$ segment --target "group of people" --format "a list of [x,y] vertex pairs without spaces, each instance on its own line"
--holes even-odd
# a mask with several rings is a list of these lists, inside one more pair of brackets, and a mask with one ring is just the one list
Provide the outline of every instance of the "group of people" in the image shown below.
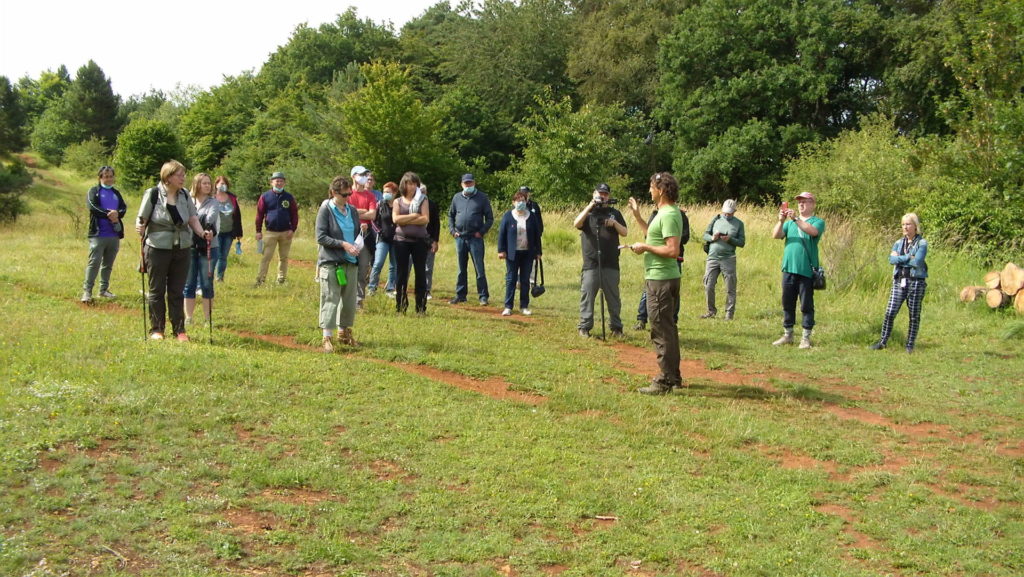
[[[335,337],[344,346],[358,346],[353,333],[354,318],[364,299],[377,291],[385,260],[391,261],[385,292],[395,298],[397,312],[407,312],[409,278],[414,274],[415,314],[424,315],[431,296],[433,264],[440,239],[440,211],[417,174],[410,172],[376,192],[373,172],[355,165],[348,176],[335,176],[317,212],[315,229],[318,252],[316,278],[320,285],[319,321],[325,352],[335,351]],[[650,180],[649,195],[657,210],[645,219],[635,198],[629,198],[629,209],[645,237],[644,243],[620,244],[628,232],[626,220],[615,207],[608,184],[596,185],[590,202],[573,221],[581,236],[583,263],[580,281],[579,334],[589,338],[595,325],[594,310],[600,294],[603,331],[606,304],[612,337],[622,337],[619,255],[624,248],[644,257],[644,284],[635,329],[649,329],[658,358],[659,374],[639,392],[662,395],[681,385],[678,321],[683,254],[690,235],[688,216],[678,205],[679,184],[669,172],[658,172]],[[163,340],[168,314],[175,339],[184,341],[201,293],[205,318],[211,322],[215,279],[223,281],[232,241],[239,242],[243,234],[240,209],[227,177],[199,173],[193,178],[191,192],[184,188],[186,168],[174,159],[163,164],[158,185],[144,191],[135,229],[143,238],[143,267],[148,276],[149,338]],[[815,275],[820,268],[818,247],[826,222],[815,214],[816,198],[810,191],[796,195],[796,211],[783,202],[771,236],[785,241],[782,263],[783,334],[773,345],[793,344],[797,300],[802,314],[800,349],[813,347]],[[530,315],[531,279],[542,258],[543,217],[528,185],[517,190],[497,229],[498,256],[507,266],[502,316],[513,315],[517,288],[520,314]],[[488,196],[476,188],[474,175],[466,173],[447,213],[448,232],[454,239],[458,272],[452,306],[468,301],[468,261],[473,260],[479,304],[487,306],[490,298],[484,260],[484,240],[495,220]],[[114,185],[114,169],[106,165],[98,171],[98,184],[87,192],[90,248],[81,301],[90,303],[97,275],[101,297],[111,299],[110,275],[124,232],[125,201]],[[881,336],[871,349],[886,348],[895,316],[905,301],[911,314],[905,349],[913,353],[927,278],[927,244],[919,233],[920,221],[912,212],[902,218],[903,237],[892,247],[893,284]],[[746,245],[744,223],[736,217],[737,203],[730,198],[708,225],[702,237],[707,255],[703,280],[707,309],[701,319],[716,318],[716,283],[724,276],[726,288],[725,319],[732,320],[736,312],[736,249]],[[275,250],[278,255],[277,283],[286,283],[290,248],[299,220],[298,202],[285,188],[285,174],[273,172],[269,189],[258,198],[255,225],[258,250],[262,255],[255,285],[264,285]]]

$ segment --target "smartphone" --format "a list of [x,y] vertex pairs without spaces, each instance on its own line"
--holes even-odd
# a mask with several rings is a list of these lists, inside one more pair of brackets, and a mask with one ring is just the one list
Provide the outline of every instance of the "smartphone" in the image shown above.
[[784,212],[789,210],[789,206],[788,201],[784,201],[781,203],[780,210]]

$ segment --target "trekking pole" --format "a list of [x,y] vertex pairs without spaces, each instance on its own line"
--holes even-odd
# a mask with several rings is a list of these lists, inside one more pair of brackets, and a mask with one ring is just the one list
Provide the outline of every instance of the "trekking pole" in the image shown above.
[[148,289],[146,281],[146,270],[145,245],[145,234],[140,234],[140,253],[139,270],[141,277],[142,289],[143,327],[144,341],[148,341],[148,313],[147,309],[148,293]]
[[[207,261],[208,277],[209,285],[212,290],[213,282],[213,270],[211,258],[212,237],[207,243],[206,251]],[[213,322],[212,318],[213,314],[213,298],[211,294],[209,299],[210,303],[209,308],[209,343],[213,345]]]

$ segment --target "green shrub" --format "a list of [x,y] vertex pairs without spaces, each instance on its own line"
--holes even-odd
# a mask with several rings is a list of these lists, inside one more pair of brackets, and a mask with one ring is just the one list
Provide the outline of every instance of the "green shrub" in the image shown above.
[[9,164],[0,163],[0,224],[7,224],[15,221],[19,214],[25,213],[25,205],[20,195],[32,184],[32,178],[24,164],[19,160],[15,160]]
[[132,121],[119,135],[113,162],[118,172],[119,178],[125,189],[138,188],[155,184],[158,179],[161,166],[169,160],[183,158],[184,150],[178,140],[174,131],[164,122],[140,118]]
[[88,177],[95,176],[99,167],[111,164],[109,149],[96,137],[68,146],[64,154],[64,161],[62,166],[69,169],[82,176]]

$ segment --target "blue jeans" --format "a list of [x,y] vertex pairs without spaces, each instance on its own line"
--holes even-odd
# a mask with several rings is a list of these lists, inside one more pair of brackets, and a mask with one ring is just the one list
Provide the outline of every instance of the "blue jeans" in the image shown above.
[[479,299],[489,299],[488,286],[484,266],[484,239],[473,236],[460,236],[455,239],[459,270],[455,290],[456,299],[465,300],[468,292],[468,278],[467,270],[469,258],[471,255],[476,273],[476,283]]
[[227,262],[233,238],[232,232],[218,234],[217,238],[218,258],[214,259],[216,276],[219,280],[223,280],[227,265]]
[[211,248],[210,261],[207,260],[206,252],[197,250],[194,248],[190,249],[190,266],[189,271],[183,292],[183,298],[196,298],[197,290],[197,286],[201,287],[204,299],[212,299],[214,296],[214,290],[213,279],[208,273],[208,262],[216,262],[219,257],[219,249],[215,246]]
[[506,259],[505,295],[504,308],[513,309],[516,284],[520,285],[520,309],[529,308],[530,296],[530,276],[536,256],[535,252],[531,250],[517,250],[515,254],[515,260]]
[[393,244],[384,240],[378,234],[378,240],[376,244],[376,249],[374,261],[371,270],[367,287],[368,291],[376,291],[379,283],[379,277],[382,270],[385,258],[387,258],[389,263],[389,271],[385,290],[390,292],[395,290],[396,272],[396,257]]
[[783,325],[784,329],[792,329],[795,324],[795,311],[796,303],[798,296],[801,303],[802,321],[802,328],[809,330],[815,326],[815,320],[813,279],[805,276],[782,272],[782,291]]

